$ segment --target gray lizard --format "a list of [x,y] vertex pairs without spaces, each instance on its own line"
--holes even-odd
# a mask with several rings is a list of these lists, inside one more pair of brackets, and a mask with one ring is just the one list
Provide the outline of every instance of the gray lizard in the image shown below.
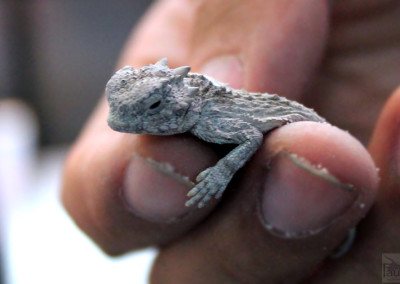
[[212,197],[220,198],[235,173],[243,166],[262,144],[264,134],[277,127],[296,121],[307,121],[326,122],[316,112],[298,103],[279,96],[265,93],[250,93],[244,90],[235,90],[225,84],[203,75],[189,72],[191,67],[185,66],[174,69],[167,68],[167,59],[163,58],[154,65],[148,65],[138,69],[127,66],[116,72],[107,83],[106,94],[110,107],[108,122],[109,126],[116,131],[130,133],[160,135],[170,135],[188,132],[205,141],[220,144],[239,144],[214,166],[201,172],[196,178],[197,184],[187,194],[190,198],[186,203],[186,207],[196,204],[199,208],[204,206]]

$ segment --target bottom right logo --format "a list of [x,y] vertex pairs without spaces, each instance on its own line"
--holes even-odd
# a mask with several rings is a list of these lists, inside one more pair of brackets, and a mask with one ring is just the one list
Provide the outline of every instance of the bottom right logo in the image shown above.
[[399,254],[391,253],[385,253],[383,254],[382,255],[382,283],[400,283],[400,252]]

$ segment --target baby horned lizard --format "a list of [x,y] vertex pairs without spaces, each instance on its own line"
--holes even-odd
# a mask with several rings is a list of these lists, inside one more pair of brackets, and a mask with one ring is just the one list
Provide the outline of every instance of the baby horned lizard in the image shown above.
[[291,122],[307,120],[321,122],[325,121],[312,110],[296,102],[288,100],[282,97],[265,93],[249,93],[244,90],[236,90],[207,76],[189,72],[191,67],[185,66],[174,69],[168,69],[166,57],[155,64],[142,67],[138,70],[128,66],[121,69],[112,76],[106,87],[106,93],[110,106],[108,121],[109,126],[116,131],[132,133],[160,135],[170,135],[188,132],[205,141],[221,144],[239,144],[214,166],[203,171],[196,177],[197,185],[186,194],[191,198],[186,202],[186,206],[191,206],[197,203],[199,208],[204,206],[212,197],[220,198],[235,173],[243,166],[262,144],[264,134],[272,129]]

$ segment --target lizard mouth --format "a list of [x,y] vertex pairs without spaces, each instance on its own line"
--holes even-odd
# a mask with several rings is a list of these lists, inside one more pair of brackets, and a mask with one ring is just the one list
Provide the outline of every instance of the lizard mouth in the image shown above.
[[116,123],[115,120],[111,119],[113,118],[109,116],[107,120],[109,127],[116,131],[122,132],[124,128],[125,129],[126,129],[123,124],[119,123]]
[[140,127],[136,126],[137,127],[132,127],[131,125],[124,123],[120,122],[117,118],[111,115],[109,115],[107,121],[108,124],[110,128],[114,130],[119,132],[130,133],[137,133],[139,130],[140,132]]

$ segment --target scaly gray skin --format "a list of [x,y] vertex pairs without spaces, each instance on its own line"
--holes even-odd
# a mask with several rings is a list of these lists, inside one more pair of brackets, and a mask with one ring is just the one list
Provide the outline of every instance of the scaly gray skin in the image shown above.
[[265,93],[249,93],[244,90],[234,90],[227,85],[200,74],[189,73],[190,67],[186,66],[175,69],[167,68],[165,57],[154,65],[145,66],[139,70],[126,66],[115,73],[108,82],[106,88],[106,93],[110,106],[108,121],[109,126],[116,131],[139,134],[170,135],[189,132],[201,139],[209,142],[221,144],[239,144],[214,166],[203,171],[196,177],[197,185],[188,192],[190,199],[186,202],[186,206],[191,206],[197,203],[199,208],[207,204],[211,197],[220,198],[235,173],[243,166],[262,144],[264,134],[273,129],[285,124],[297,121],[307,121],[326,122],[312,110],[296,102],[288,100],[282,97]]

